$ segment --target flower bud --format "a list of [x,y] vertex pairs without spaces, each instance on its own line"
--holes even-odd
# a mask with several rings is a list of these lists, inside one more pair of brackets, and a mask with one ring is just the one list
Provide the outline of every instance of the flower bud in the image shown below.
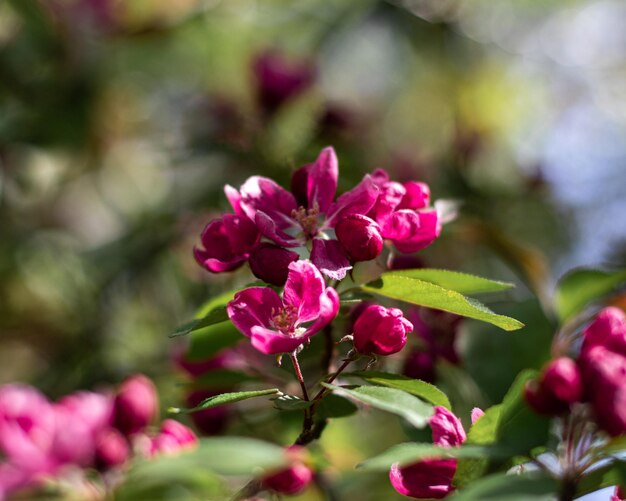
[[541,384],[545,387],[546,391],[553,395],[558,399],[569,404],[582,400],[583,389],[581,376],[576,362],[570,358],[566,357],[560,357],[550,362],[544,370]]
[[616,352],[626,356],[626,314],[620,309],[616,307],[609,307],[603,309],[596,317],[592,323],[586,328],[583,335],[584,339],[582,351],[585,351],[594,346],[604,346]]
[[538,381],[529,381],[525,388],[525,397],[528,404],[539,414],[551,416],[558,415],[568,411],[570,404],[582,400],[583,392],[583,386],[580,371],[575,361],[567,357],[560,357],[549,362],[544,368]]
[[391,467],[389,476],[392,486],[396,491],[405,496],[421,499],[442,499],[449,495],[454,489],[452,484],[457,467],[457,461],[454,459],[426,459],[404,467],[400,467],[396,464]]
[[194,256],[199,265],[211,272],[216,273],[234,270],[243,264],[248,258],[250,253],[260,238],[259,232],[255,224],[245,216],[226,214],[220,218],[210,221],[201,235],[201,242],[204,248],[194,247]]
[[250,256],[249,262],[251,270],[256,277],[272,285],[281,286],[285,284],[288,275],[290,263],[298,260],[299,254],[273,244],[267,243],[262,243],[253,250]]
[[105,470],[122,465],[129,459],[130,453],[130,447],[125,437],[117,430],[113,428],[108,428],[99,435],[96,445],[95,456],[96,466],[101,470]]
[[114,406],[114,426],[127,436],[141,431],[151,423],[157,413],[157,409],[158,399],[155,386],[150,379],[143,375],[139,374],[128,378],[121,386],[115,399]]
[[354,326],[354,345],[357,351],[363,354],[389,355],[400,351],[406,343],[407,333],[413,331],[413,324],[403,317],[402,310],[395,308],[388,308],[378,305],[370,305],[357,319]]
[[595,346],[582,352],[579,360],[586,396],[593,408],[597,425],[611,435],[616,436],[626,433],[626,357],[603,346]]
[[291,466],[275,473],[269,475],[263,478],[263,483],[265,487],[281,494],[292,495],[299,493],[309,485],[313,479],[313,473],[311,469],[302,462],[302,455],[303,449],[297,445],[286,448],[286,452],[292,461]]
[[162,422],[160,432],[152,439],[148,455],[153,456],[157,454],[175,454],[187,449],[192,448],[197,444],[198,440],[193,431],[188,427],[177,421],[171,419],[167,419]]
[[397,209],[421,209],[429,206],[430,200],[430,189],[426,183],[413,181],[410,181],[403,184],[406,191]]
[[358,214],[352,214],[342,219],[335,227],[337,238],[353,262],[374,260],[382,251],[383,245],[383,239],[378,224],[373,220],[366,216]]

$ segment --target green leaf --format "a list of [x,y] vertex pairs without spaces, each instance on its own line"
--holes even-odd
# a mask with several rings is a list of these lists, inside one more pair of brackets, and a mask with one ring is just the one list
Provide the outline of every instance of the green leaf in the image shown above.
[[149,460],[135,460],[125,476],[124,481],[115,491],[114,499],[121,501],[157,501],[173,499],[207,499],[211,500],[224,499],[228,497],[228,491],[216,473],[208,469],[198,456],[197,451],[191,451],[175,456],[161,455]]
[[626,486],[626,461],[621,461],[617,460],[609,464],[596,469],[584,476],[578,483],[576,495],[581,496],[609,486],[619,485]]
[[371,386],[362,386],[351,389],[332,385],[326,383],[322,383],[323,386],[332,390],[337,394],[394,414],[398,415],[404,418],[414,426],[418,428],[424,427],[428,424],[428,420],[433,412],[432,406],[406,392],[396,389]]
[[510,501],[553,501],[558,491],[558,483],[552,478],[534,472],[522,475],[507,474],[501,473],[489,476],[474,483],[466,489],[459,491],[449,499],[457,501],[499,501],[503,500]]
[[240,372],[223,369],[215,369],[194,379],[192,382],[186,384],[186,386],[197,389],[214,388],[224,388],[233,386],[244,382],[257,380],[256,377]]
[[297,411],[306,409],[310,407],[314,402],[304,400],[296,396],[288,395],[282,395],[272,400],[275,407],[280,410],[287,411]]
[[527,370],[520,373],[505,396],[501,406],[496,435],[497,442],[510,448],[517,454],[526,454],[535,447],[545,445],[548,440],[550,420],[534,413],[524,401],[523,392],[526,381],[537,376],[537,370]]
[[515,319],[494,313],[481,303],[473,299],[464,296],[455,291],[449,290],[429,282],[407,277],[394,272],[384,273],[380,280],[363,285],[362,289],[368,292],[400,301],[441,310],[490,323],[508,331],[520,329],[524,325]]
[[[501,405],[495,405],[486,410],[484,415],[477,420],[471,427],[467,435],[466,445],[487,445],[495,442],[497,430],[501,409]],[[478,459],[473,458],[458,461],[457,469],[454,478],[454,486],[461,488],[467,485],[484,474],[488,468],[489,462],[487,458],[482,458]]]
[[357,412],[358,408],[351,401],[337,395],[330,394],[325,396],[318,405],[316,410],[315,417],[319,419],[340,418],[350,416]]
[[426,458],[497,458],[501,459],[509,457],[510,451],[497,446],[466,445],[459,447],[454,447],[446,448],[424,443],[404,443],[392,447],[386,451],[357,465],[357,468],[370,471],[388,471],[393,464],[398,464],[401,466],[405,466]]
[[224,322],[195,331],[191,334],[191,338],[187,358],[191,361],[205,360],[214,356],[223,349],[233,346],[240,341],[244,339],[244,337],[231,322]]
[[416,279],[434,284],[446,289],[452,290],[462,294],[470,295],[479,293],[496,292],[510,289],[516,286],[512,283],[499,281],[488,279],[473,275],[455,271],[438,269],[418,268],[420,269],[398,270],[393,272],[393,275],[397,275],[409,278]]
[[557,313],[561,321],[566,320],[579,312],[589,303],[609,293],[613,290],[620,284],[626,282],[626,270],[622,270],[611,272],[587,268],[581,268],[570,272],[560,279],[555,292],[555,305]]
[[262,390],[225,393],[210,397],[204,400],[194,408],[187,409],[171,408],[169,412],[177,413],[182,412],[189,413],[207,409],[240,401],[252,398],[280,393],[280,391],[277,388]]
[[244,437],[216,437],[201,440],[200,449],[196,453],[206,467],[220,474],[227,475],[243,475],[258,474],[258,470],[270,471],[278,469],[286,465],[288,461],[285,456],[283,447],[257,439]]
[[205,316],[203,318],[189,322],[180,327],[168,337],[177,337],[186,335],[194,331],[219,323],[229,320],[226,308],[226,306],[218,306],[213,309]]
[[355,376],[375,385],[399,389],[421,398],[429,402],[434,405],[441,406],[451,410],[451,405],[446,395],[435,386],[424,381],[411,378],[402,375],[375,371],[354,371],[356,372],[344,373],[344,376]]
[[614,437],[602,446],[594,449],[595,453],[601,456],[612,456],[619,453],[626,453],[626,435],[622,435],[620,436]]

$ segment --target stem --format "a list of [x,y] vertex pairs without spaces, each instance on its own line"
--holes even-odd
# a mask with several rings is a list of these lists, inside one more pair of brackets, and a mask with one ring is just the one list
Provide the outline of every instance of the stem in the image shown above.
[[[331,384],[339,375],[353,360],[352,358],[348,358],[343,361],[341,366],[337,370],[337,371],[332,374],[326,382],[326,384]],[[315,396],[312,400],[316,401],[322,398],[322,396],[329,390],[326,388],[322,388]]]
[[292,353],[291,358],[294,368],[296,376],[300,384],[302,391],[303,397],[305,401],[309,401],[309,397],[299,363],[296,355]]

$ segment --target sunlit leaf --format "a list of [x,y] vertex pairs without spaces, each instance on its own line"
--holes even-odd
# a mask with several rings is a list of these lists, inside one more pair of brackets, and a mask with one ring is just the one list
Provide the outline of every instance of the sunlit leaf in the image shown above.
[[618,285],[626,282],[626,270],[615,271],[611,272],[594,269],[582,268],[570,272],[560,279],[555,292],[555,307],[558,315],[561,320],[566,320],[582,310],[587,304],[602,297],[614,290]]
[[416,268],[417,269],[399,270],[386,274],[386,276],[394,275],[421,280],[427,282],[437,285],[445,289],[452,290],[461,294],[469,295],[481,293],[504,291],[513,288],[515,285],[511,283],[488,279],[465,273],[454,271],[438,269]]
[[372,386],[361,386],[350,389],[342,387],[322,383],[322,385],[332,390],[337,394],[371,406],[400,416],[404,418],[414,426],[418,428],[426,426],[429,418],[433,412],[432,406],[408,393],[394,388],[388,388]]
[[522,475],[517,475],[500,473],[489,476],[474,483],[450,497],[451,500],[464,501],[499,501],[503,500],[510,501],[553,501],[558,491],[559,487],[555,479],[539,473],[534,472]]
[[209,397],[201,402],[194,408],[185,409],[173,408],[169,410],[174,413],[183,412],[190,413],[236,402],[253,398],[275,394],[281,392],[276,388],[271,389],[225,393]]
[[285,411],[297,411],[306,409],[312,406],[312,401],[306,401],[296,396],[290,395],[282,395],[272,400],[274,405],[277,409]]
[[611,463],[600,467],[586,474],[578,483],[576,495],[581,496],[598,490],[607,487],[618,485],[626,486],[626,461],[615,460]]
[[448,409],[452,409],[447,396],[435,386],[424,381],[411,378],[398,374],[373,371],[355,371],[357,372],[344,373],[344,376],[355,376],[375,385],[399,389],[421,398],[429,402],[434,405],[442,406]]
[[441,310],[490,323],[508,331],[520,329],[524,325],[515,319],[494,313],[483,304],[471,298],[466,297],[456,292],[425,281],[400,275],[395,272],[385,273],[378,281],[368,283],[362,287],[364,291],[400,301]]

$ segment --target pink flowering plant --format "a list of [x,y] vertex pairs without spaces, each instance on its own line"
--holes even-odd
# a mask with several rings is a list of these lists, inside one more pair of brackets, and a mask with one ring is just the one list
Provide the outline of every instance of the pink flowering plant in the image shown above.
[[[325,147],[313,162],[293,170],[289,190],[267,177],[252,176],[238,188],[227,185],[224,191],[232,210],[208,222],[193,250],[196,262],[211,275],[230,274],[235,289],[210,298],[193,319],[170,335],[188,342],[175,346],[173,360],[185,404],[166,401],[170,417],[158,422],[159,406],[154,383],[143,374],[129,377],[114,391],[74,393],[53,403],[30,386],[15,384],[0,386],[0,499],[39,492],[74,493],[86,499],[149,499],[170,483],[193,496],[210,499],[254,500],[299,495],[315,489],[323,499],[337,499],[343,488],[325,441],[325,430],[341,419],[373,409],[397,416],[407,439],[383,452],[372,451],[355,466],[357,475],[381,475],[388,489],[381,496],[395,495],[418,499],[555,499],[567,501],[604,487],[617,486],[612,499],[621,500],[626,477],[626,465],[622,456],[626,431],[626,316],[621,308],[607,305],[626,278],[623,272],[575,271],[563,278],[541,314],[545,336],[531,351],[531,360],[497,397],[488,398],[470,372],[474,359],[486,366],[511,363],[506,353],[475,354],[466,360],[459,338],[471,337],[471,326],[515,332],[525,324],[488,308],[473,296],[508,291],[512,284],[459,272],[425,267],[419,251],[435,243],[455,215],[449,202],[431,201],[430,187],[421,181],[396,182],[382,168],[365,175],[355,186],[338,195],[339,163],[334,148]],[[273,90],[267,87],[262,94],[269,115],[277,104]],[[303,82],[277,79],[276,85],[297,91]],[[258,73],[266,76],[276,69],[259,60]]]

